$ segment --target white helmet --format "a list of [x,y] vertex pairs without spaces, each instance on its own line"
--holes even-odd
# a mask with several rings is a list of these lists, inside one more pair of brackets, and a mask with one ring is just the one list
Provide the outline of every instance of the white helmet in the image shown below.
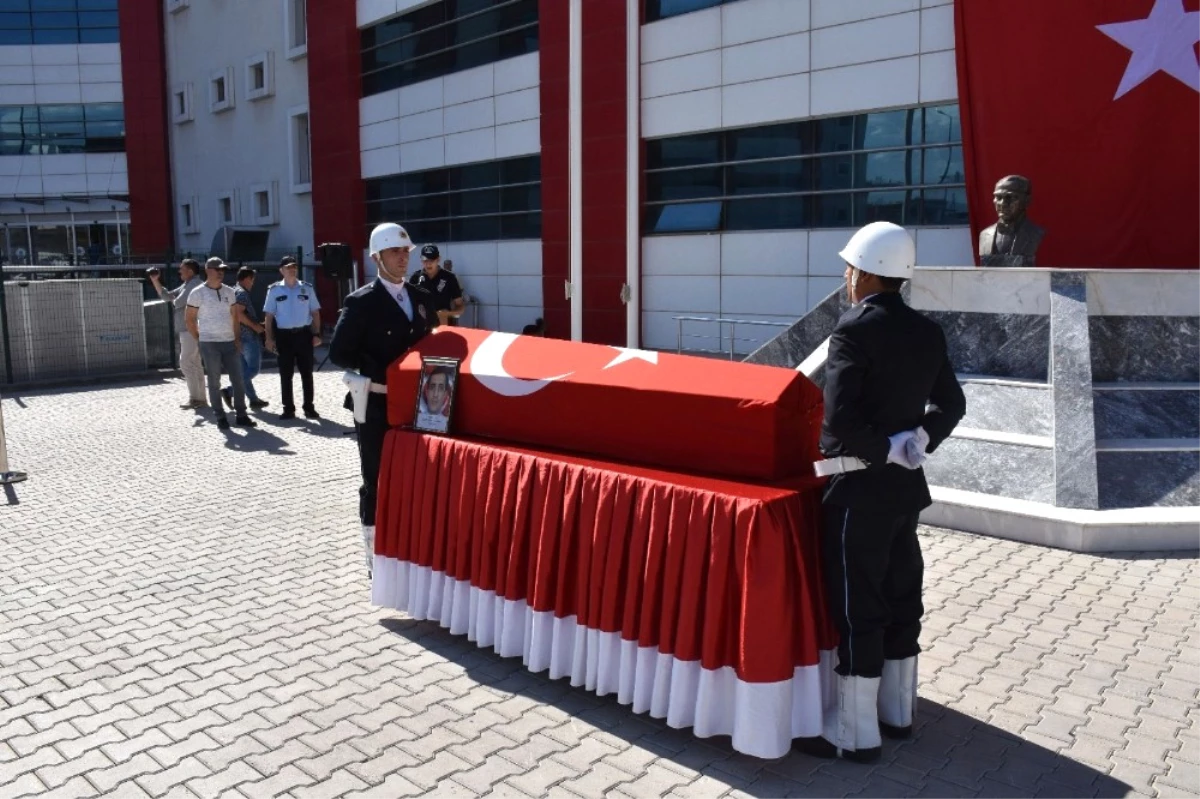
[[845,262],[865,272],[884,277],[912,279],[915,262],[915,245],[909,233],[900,226],[890,222],[878,221],[864,226],[854,234],[839,255]]
[[403,226],[393,223],[384,223],[375,227],[371,233],[369,241],[370,254],[375,255],[384,250],[395,247],[402,247],[410,251],[416,248]]

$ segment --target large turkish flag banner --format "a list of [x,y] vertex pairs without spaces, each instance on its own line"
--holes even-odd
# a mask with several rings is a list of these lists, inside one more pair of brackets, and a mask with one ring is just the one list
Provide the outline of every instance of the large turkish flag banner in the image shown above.
[[438,328],[388,368],[388,422],[395,427],[413,424],[423,356],[453,357],[461,361],[451,420],[451,434],[478,437],[696,474],[771,481],[812,475],[812,462],[821,458],[817,446],[823,410],[821,391],[799,372],[782,368],[465,328]]
[[1032,181],[1033,195],[1029,218],[1047,231],[1036,258],[1039,267],[1196,268],[1200,265],[1200,75],[1196,47],[1200,34],[1200,0],[1046,0],[1014,3],[1010,0],[956,0],[955,15],[958,78],[971,227],[976,242],[980,230],[996,221],[991,198],[995,181],[1008,174],[1023,174]]

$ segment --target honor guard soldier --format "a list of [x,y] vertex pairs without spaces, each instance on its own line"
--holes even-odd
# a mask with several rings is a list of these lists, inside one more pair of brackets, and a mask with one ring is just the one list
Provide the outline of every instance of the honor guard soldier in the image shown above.
[[300,373],[303,399],[302,410],[306,418],[321,418],[314,405],[313,371],[314,363],[314,349],[321,344],[320,304],[313,285],[298,279],[298,266],[295,258],[286,255],[279,264],[283,279],[270,285],[264,302],[266,349],[277,353],[283,410],[279,418],[284,420],[296,418],[293,388],[293,375],[296,370]]
[[831,476],[823,496],[823,574],[830,613],[839,632],[837,708],[826,709],[823,738],[810,739],[809,753],[870,763],[881,755],[881,733],[901,739],[911,735],[916,700],[918,639],[921,626],[923,562],[917,535],[918,514],[932,503],[921,463],[950,434],[965,413],[965,400],[948,357],[945,336],[937,323],[906,306],[898,290],[913,274],[916,247],[906,230],[892,223],[875,222],[857,231],[839,255],[846,263],[845,277],[851,308],[840,318],[831,336],[825,368],[824,413],[820,444],[825,459],[814,465],[818,476]]
[[433,295],[441,324],[455,325],[465,309],[465,301],[461,287],[457,278],[450,270],[441,266],[439,247],[434,244],[425,244],[421,250],[421,270],[410,278],[411,285],[422,287]]
[[410,254],[414,246],[404,228],[394,222],[378,225],[371,233],[369,244],[370,254],[377,267],[377,279],[347,296],[329,346],[329,358],[334,364],[358,374],[347,373],[345,380],[350,388],[345,407],[354,411],[362,479],[359,510],[367,568],[369,575],[373,568],[377,487],[383,442],[388,427],[386,393],[386,368],[438,325],[438,313],[433,296],[423,288],[405,282]]

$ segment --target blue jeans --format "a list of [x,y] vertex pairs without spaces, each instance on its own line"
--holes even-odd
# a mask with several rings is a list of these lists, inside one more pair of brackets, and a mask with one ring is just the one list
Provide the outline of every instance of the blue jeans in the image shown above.
[[251,380],[260,373],[262,356],[262,343],[258,335],[252,333],[248,335],[244,334],[241,337],[241,355],[243,366],[243,380],[246,397],[253,402],[258,402],[259,398]]
[[210,406],[218,419],[225,416],[220,389],[220,383],[222,370],[230,375],[235,412],[240,417],[246,414],[246,403],[242,377],[241,362],[233,341],[223,342],[210,342],[200,341],[199,347],[207,378]]

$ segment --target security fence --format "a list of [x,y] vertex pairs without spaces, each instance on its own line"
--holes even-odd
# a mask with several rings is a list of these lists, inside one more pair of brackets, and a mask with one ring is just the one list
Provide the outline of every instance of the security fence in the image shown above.
[[[117,375],[132,375],[155,369],[176,368],[178,332],[171,306],[159,299],[147,277],[149,269],[158,268],[165,289],[180,285],[178,263],[184,257],[194,257],[203,264],[206,255],[185,253],[127,259],[123,264],[60,265],[2,265],[0,273],[0,385],[25,385]],[[236,267],[252,266],[261,272],[252,290],[252,301],[261,309],[268,285],[278,279],[278,262],[283,255],[294,255],[301,265],[303,279],[315,280],[315,263],[305,261],[302,248],[268,252],[260,262],[231,262],[224,279],[231,285],[236,279]]]

